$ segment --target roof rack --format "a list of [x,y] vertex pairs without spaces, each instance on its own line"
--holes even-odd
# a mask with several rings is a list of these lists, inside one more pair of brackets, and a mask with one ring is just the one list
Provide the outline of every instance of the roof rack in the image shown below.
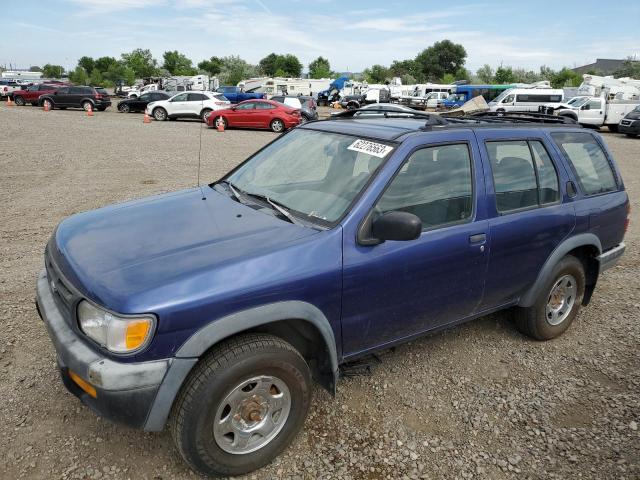
[[486,122],[517,123],[569,124],[574,125],[578,123],[570,117],[558,116],[534,112],[495,112],[487,111],[485,112],[477,112],[468,114],[463,116],[453,117],[447,117],[445,112],[443,115],[448,119],[465,119]]
[[438,124],[444,125],[449,123],[439,114],[420,111],[397,111],[387,110],[380,108],[369,108],[365,109],[359,108],[361,109],[352,109],[333,114],[328,118],[332,119],[351,118],[357,113],[361,112],[369,114],[379,114],[386,118],[403,118],[410,117],[431,119]]

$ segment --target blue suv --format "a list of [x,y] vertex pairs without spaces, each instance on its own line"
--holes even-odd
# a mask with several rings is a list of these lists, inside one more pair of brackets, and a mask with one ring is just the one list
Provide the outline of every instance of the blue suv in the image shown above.
[[600,135],[562,119],[540,115],[481,115],[447,119],[426,113],[355,116],[356,110],[330,120],[307,123],[274,140],[216,183],[77,214],[61,222],[45,249],[45,267],[37,281],[37,306],[56,348],[61,375],[66,387],[99,415],[150,431],[161,431],[168,422],[178,450],[194,469],[208,475],[240,475],[265,465],[287,447],[302,426],[311,403],[312,380],[334,393],[341,364],[425,334],[504,309],[512,311],[517,329],[536,340],[549,340],[565,332],[592,296],[601,273],[615,264],[625,249],[623,238],[628,224],[629,202],[618,170]]

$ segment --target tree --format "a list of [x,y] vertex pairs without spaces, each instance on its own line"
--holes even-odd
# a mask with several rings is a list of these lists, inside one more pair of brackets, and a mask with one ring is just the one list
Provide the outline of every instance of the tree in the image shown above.
[[331,70],[329,60],[321,56],[320,56],[308,65],[310,78],[318,79],[323,78],[327,78],[331,77]]
[[48,78],[61,78],[64,73],[64,68],[59,65],[45,64],[42,69],[43,77]]
[[204,60],[198,63],[198,69],[205,72],[211,76],[215,76],[219,74],[223,67],[223,62],[219,57],[213,56],[208,60]]
[[75,70],[69,73],[69,80],[75,84],[82,85],[86,85],[88,82],[88,76],[84,68],[78,65]]
[[389,70],[385,67],[381,65],[376,64],[371,67],[364,70],[363,72],[364,76],[368,83],[379,84],[384,83],[387,79],[389,75]]
[[302,70],[302,65],[296,56],[291,54],[281,55],[271,53],[259,61],[259,68],[262,74],[273,77],[274,76],[281,76],[300,77]]
[[39,72],[41,71],[41,67],[37,66],[30,66],[29,71],[32,72]]
[[[98,69],[94,69],[89,76],[89,84],[92,86],[112,86],[110,85],[104,85],[105,83],[105,79],[104,79],[102,74]],[[108,82],[109,84],[112,82]]]
[[92,72],[95,67],[95,61],[92,57],[84,56],[78,60],[78,66],[82,67],[85,71],[85,72],[89,73]]
[[565,67],[555,74],[550,80],[552,87],[556,88],[569,87],[576,87],[580,85],[582,81],[582,77],[578,74],[572,70]]
[[[118,60],[113,57],[105,56],[106,57],[101,57],[97,59],[94,63],[95,67],[93,67],[102,73],[107,72],[107,71],[114,66],[119,64]],[[90,74],[90,70],[84,69]]]
[[493,70],[490,65],[486,64],[477,70],[476,74],[480,81],[485,84],[489,84],[493,83],[494,79],[494,74]]
[[275,74],[278,69],[278,65],[279,55],[275,54],[276,53],[272,53],[260,60],[259,64],[259,68],[262,74],[270,77],[275,76]]
[[417,68],[416,64],[413,60],[410,59],[406,60],[400,60],[402,61],[394,60],[389,68],[389,74],[395,77],[401,77],[404,75],[410,75],[415,77],[417,72]]
[[141,78],[154,76],[157,71],[157,62],[153,57],[151,51],[148,49],[142,49],[138,48],[129,53],[123,53],[121,56],[125,65],[133,70],[136,76]]
[[466,57],[466,51],[462,45],[453,43],[449,40],[442,40],[427,48],[417,55],[415,61],[417,68],[427,80],[436,81],[440,79],[447,73],[454,74],[464,65]]
[[197,71],[193,66],[192,61],[183,54],[175,50],[173,51],[165,51],[163,55],[164,62],[163,67],[173,75],[189,76],[196,75]]
[[501,66],[496,70],[494,79],[496,83],[501,84],[505,84],[514,83],[514,76],[511,67],[503,67]]
[[620,68],[614,72],[614,77],[629,77],[637,79],[640,79],[640,62],[630,57],[625,60]]
[[256,76],[258,69],[245,61],[238,56],[232,56],[223,57],[221,60],[223,65],[219,76],[221,84],[228,85],[235,85],[242,80]]
[[515,83],[525,83],[529,84],[537,82],[541,80],[541,78],[539,74],[533,71],[522,68],[517,68],[512,70],[514,79]]
[[285,72],[285,76],[294,77],[300,77],[302,72],[303,66],[302,64],[296,56],[291,54],[286,54],[280,58],[279,68]]

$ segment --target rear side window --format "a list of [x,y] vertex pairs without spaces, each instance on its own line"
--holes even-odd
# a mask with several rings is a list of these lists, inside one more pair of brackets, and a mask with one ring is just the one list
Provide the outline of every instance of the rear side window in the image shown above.
[[102,95],[108,95],[108,92],[103,88],[96,88],[96,92]]
[[188,100],[186,101],[204,101],[209,99],[208,97],[203,94],[195,93],[189,93],[188,96]]
[[467,144],[456,144],[430,147],[419,150],[412,154],[389,185],[376,207],[378,214],[390,211],[403,211],[415,214],[420,218],[425,229],[463,221],[470,218],[472,213],[472,181],[471,160]]
[[617,190],[617,183],[611,165],[601,147],[590,133],[582,132],[555,132],[552,136],[570,163],[582,190],[585,195],[592,195]]
[[554,166],[546,150],[540,141],[496,141],[487,143],[487,149],[490,159],[496,197],[497,210],[501,213],[557,202],[559,198],[558,177]]

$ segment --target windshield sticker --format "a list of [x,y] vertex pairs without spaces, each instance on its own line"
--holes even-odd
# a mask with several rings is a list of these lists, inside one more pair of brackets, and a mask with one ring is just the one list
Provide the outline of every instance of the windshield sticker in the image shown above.
[[393,150],[393,147],[388,145],[373,142],[361,139],[358,139],[351,144],[347,149],[350,150],[363,153],[377,157],[382,158],[386,156],[389,152]]

